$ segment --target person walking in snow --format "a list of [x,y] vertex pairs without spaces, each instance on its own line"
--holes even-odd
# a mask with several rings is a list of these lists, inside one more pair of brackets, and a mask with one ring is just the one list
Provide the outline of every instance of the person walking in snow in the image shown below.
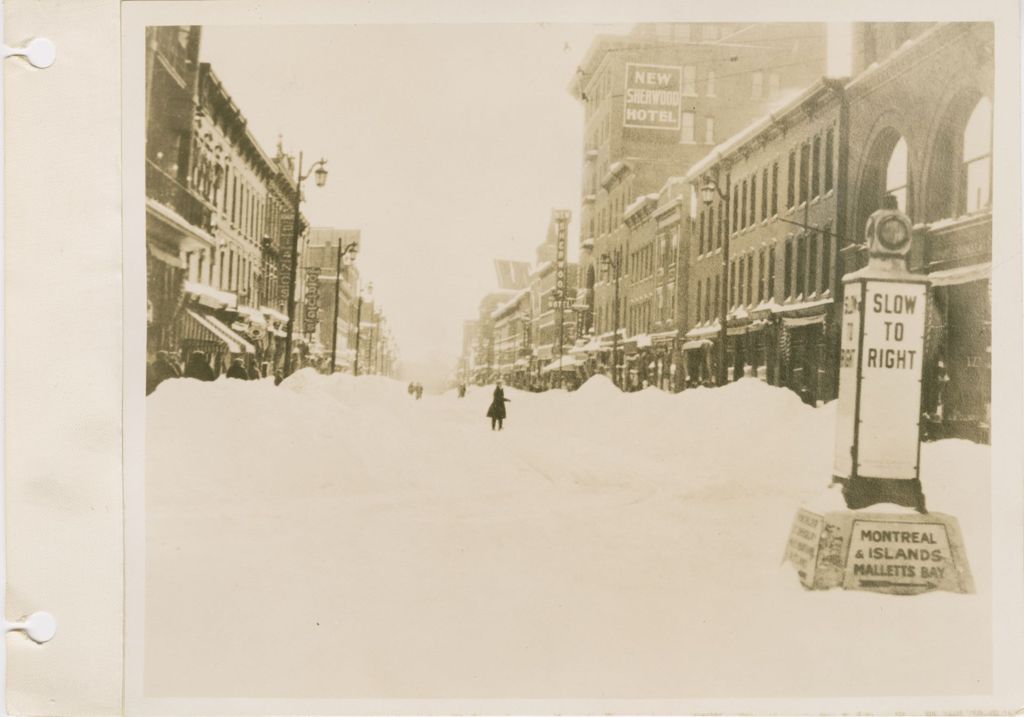
[[169,352],[165,351],[158,351],[155,361],[148,367],[147,374],[147,385],[146,394],[148,395],[152,393],[160,383],[167,379],[180,377],[181,374],[178,368],[174,363]]
[[422,384],[416,382],[415,392],[415,396],[417,400],[421,399],[424,391]]
[[510,401],[510,399],[505,398],[502,386],[502,382],[498,380],[493,395],[493,399],[486,414],[491,420],[491,427],[494,431],[496,426],[498,430],[502,430],[502,425],[503,421],[506,417],[506,409],[504,404]]
[[190,355],[183,374],[187,378],[192,378],[204,381],[213,381],[215,376],[213,371],[202,352],[198,351],[194,351]]
[[242,359],[238,358],[235,358],[226,373],[226,378],[248,380],[248,374],[243,364]]

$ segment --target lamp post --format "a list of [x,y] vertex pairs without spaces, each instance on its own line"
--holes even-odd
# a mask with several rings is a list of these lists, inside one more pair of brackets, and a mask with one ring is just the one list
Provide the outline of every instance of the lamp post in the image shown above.
[[300,151],[293,211],[293,227],[289,273],[288,314],[283,371],[283,377],[289,377],[291,370],[291,350],[294,324],[295,304],[295,289],[297,266],[298,243],[300,231],[300,205],[302,197],[302,182],[312,174],[318,187],[324,187],[327,177],[326,160],[322,158],[315,163],[305,175],[302,173],[303,155]]
[[[361,316],[364,297],[362,290],[358,290],[356,325],[355,354],[353,372],[353,376],[359,376],[359,371],[360,342],[361,332]],[[367,285],[367,294],[372,294],[372,282]]]
[[730,204],[728,187],[724,193],[716,181],[709,179],[700,189],[702,201],[706,207],[713,202],[716,194],[722,200],[724,209],[724,219],[725,235],[722,242],[722,291],[720,299],[720,333],[719,362],[717,382],[721,386],[727,382],[727,317],[729,305],[729,284]]
[[618,377],[618,344],[620,312],[619,307],[619,286],[621,274],[621,256],[617,253],[611,254],[606,252],[602,254],[600,261],[603,275],[611,274],[614,278],[614,316],[613,339],[612,368],[613,383],[621,389]]
[[351,261],[355,260],[358,249],[358,242],[352,241],[342,248],[342,238],[339,236],[338,240],[336,264],[335,285],[334,322],[332,336],[331,369],[332,375],[336,369],[336,356],[337,344],[338,322],[340,298],[341,269],[342,261],[347,255],[352,254]]

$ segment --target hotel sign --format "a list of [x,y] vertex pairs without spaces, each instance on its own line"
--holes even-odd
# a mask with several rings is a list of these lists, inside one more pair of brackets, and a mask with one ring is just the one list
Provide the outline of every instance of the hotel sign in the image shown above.
[[626,68],[624,113],[623,126],[630,128],[680,131],[681,127],[680,119],[682,68],[678,66],[627,63]]

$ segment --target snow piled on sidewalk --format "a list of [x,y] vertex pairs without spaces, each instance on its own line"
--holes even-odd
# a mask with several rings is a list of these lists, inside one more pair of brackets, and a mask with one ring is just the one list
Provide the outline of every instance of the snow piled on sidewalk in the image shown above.
[[498,433],[485,417],[491,386],[414,400],[404,384],[379,377],[323,376],[304,369],[276,387],[270,382],[168,380],[147,400],[146,553],[146,686],[153,695],[230,693],[244,696],[601,698],[925,694],[982,693],[990,682],[989,448],[962,441],[928,443],[922,449],[922,479],[930,508],[959,517],[979,593],[898,597],[859,592],[805,592],[790,566],[780,563],[794,511],[804,501],[820,501],[830,477],[835,407],[809,408],[792,393],[748,378],[720,389],[622,394],[604,377],[595,377],[575,392],[526,393],[507,388],[509,419]]

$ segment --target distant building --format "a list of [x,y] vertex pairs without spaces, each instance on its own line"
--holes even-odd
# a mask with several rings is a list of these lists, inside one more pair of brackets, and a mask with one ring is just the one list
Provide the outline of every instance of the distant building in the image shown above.
[[[819,23],[727,24],[662,23],[638,25],[627,36],[600,35],[590,47],[569,88],[584,106],[584,162],[580,225],[581,267],[586,309],[581,328],[610,338],[615,313],[610,282],[599,280],[601,255],[627,256],[629,231],[623,224],[625,210],[641,197],[658,194],[668,177],[681,175],[724,137],[730,136],[787,96],[811,83],[825,71],[825,26]],[[674,305],[675,296],[663,299]],[[621,321],[629,312],[620,310]]]
[[[329,355],[334,347],[335,333],[337,337],[336,356],[336,368],[348,371],[352,369],[354,356],[355,318],[359,293],[359,270],[351,261],[357,254],[351,253],[342,258],[340,274],[338,270],[339,242],[342,250],[351,245],[361,248],[361,234],[359,230],[316,227],[310,229],[303,243],[300,264],[302,269],[298,292],[297,315],[302,323],[301,331],[320,344],[325,355]],[[306,291],[310,268],[314,268],[318,276],[317,292]],[[316,306],[308,305],[307,297],[315,297]],[[307,327],[316,325],[315,332],[306,332]],[[335,313],[335,297],[339,306]],[[337,314],[337,327],[335,328],[335,314]]]
[[478,384],[487,383],[499,377],[497,369],[497,356],[495,348],[495,322],[494,313],[496,309],[517,294],[516,290],[505,289],[489,293],[482,298],[478,307],[478,318],[476,322],[476,341],[470,361],[474,368],[473,381]]

